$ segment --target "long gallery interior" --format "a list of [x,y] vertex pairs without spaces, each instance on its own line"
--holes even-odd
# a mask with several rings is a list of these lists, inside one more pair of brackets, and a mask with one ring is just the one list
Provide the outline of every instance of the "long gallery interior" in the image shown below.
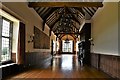
[[118,33],[119,35],[120,21],[120,4],[119,0],[61,0],[32,0],[21,0],[17,2],[14,0],[0,0],[0,58],[0,79],[8,79],[12,80],[17,79],[56,79],[54,80],[61,79],[79,79],[77,80],[84,79],[95,79],[106,80],[113,79],[120,80],[120,54],[119,43],[120,39]]

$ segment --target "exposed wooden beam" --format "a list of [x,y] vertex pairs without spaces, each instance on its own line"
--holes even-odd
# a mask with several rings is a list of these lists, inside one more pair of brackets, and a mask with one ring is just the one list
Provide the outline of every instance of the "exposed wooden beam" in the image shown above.
[[80,25],[80,23],[78,19],[73,15],[71,16],[73,17],[72,20],[76,22]]
[[[70,14],[72,15],[72,19],[78,23],[79,24],[80,24],[79,20],[76,18],[74,14]],[[66,10],[70,12],[68,13],[73,13],[69,8],[65,8],[68,9]]]
[[60,20],[61,16],[61,14],[58,19],[51,25],[51,30],[53,28],[56,23]]
[[93,14],[91,15],[94,15],[94,11],[93,13],[90,8],[86,8]]
[[51,30],[54,32],[55,34],[55,32],[58,28],[58,26],[54,25],[54,28],[56,28]]
[[85,16],[85,12],[81,9],[83,8],[74,7],[74,9],[78,10],[80,12]]
[[103,6],[102,2],[29,2],[28,6],[31,7],[65,7],[63,6],[70,7],[102,7]]
[[83,7],[84,10],[92,17],[93,16],[87,9]]
[[51,8],[45,8],[43,12],[40,13],[43,18],[44,18],[44,16],[48,15],[48,14],[51,10]]
[[64,35],[65,37],[65,34],[61,34],[59,38],[61,39]]
[[42,8],[41,10],[37,12],[38,11],[36,11],[39,15],[42,19],[42,17],[41,13],[43,12],[45,8]]
[[[57,22],[58,24],[58,20],[59,21],[61,17],[60,17],[51,25],[50,26],[51,30]],[[74,24],[73,27],[76,27],[74,28],[78,29]],[[76,22],[76,21],[72,19],[72,20]],[[78,24],[79,24],[79,23],[78,22]],[[57,29],[57,28],[56,27],[56,29]]]
[[52,30],[50,28],[49,32],[49,36],[51,36],[51,32]]
[[43,20],[42,29],[44,32],[46,20]]
[[[48,23],[49,25],[53,24],[56,20],[56,19],[55,15]],[[50,25],[49,27],[51,27]]]
[[77,33],[55,33],[55,35],[62,34],[81,34],[79,33],[75,32]]
[[93,11],[96,12],[96,11],[92,6]]
[[49,14],[45,15],[43,19],[47,19],[54,11],[58,9],[59,8],[53,8],[47,13]]
[[41,13],[41,11],[42,13],[45,8],[41,8],[43,9],[39,8],[40,9],[42,9],[40,11],[38,10],[35,11],[40,15]]
[[78,30],[79,30],[73,23],[72,26]]
[[40,9],[38,6],[36,10],[36,8],[34,8],[36,11],[37,13]]
[[43,19],[43,24],[42,29],[44,32],[44,29],[47,17],[49,17],[53,12],[53,11],[57,9],[58,8],[51,8],[53,9],[49,11],[48,14],[49,15],[43,16],[45,17],[41,19]]
[[51,20],[54,16],[55,14],[52,13],[47,19],[47,21],[48,23],[50,19]]

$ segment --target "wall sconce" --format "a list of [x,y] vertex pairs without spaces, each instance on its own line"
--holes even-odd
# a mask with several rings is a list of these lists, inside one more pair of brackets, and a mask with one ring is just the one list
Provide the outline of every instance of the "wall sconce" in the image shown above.
[[89,41],[93,41],[93,38],[90,38]]
[[29,38],[28,43],[32,43],[34,40],[34,34],[30,35]]
[[94,46],[93,39],[94,38],[91,38],[88,40],[92,43],[90,44]]

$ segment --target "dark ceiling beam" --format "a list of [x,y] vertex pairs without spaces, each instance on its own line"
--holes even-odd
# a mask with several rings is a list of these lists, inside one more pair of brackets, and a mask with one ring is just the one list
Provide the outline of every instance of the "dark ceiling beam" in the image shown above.
[[[74,9],[78,10],[80,12],[85,16],[85,12],[81,9],[83,8],[74,7]],[[82,15],[81,14],[81,16],[82,16]]]
[[73,34],[70,35],[76,40],[77,37]]
[[[53,24],[56,20],[56,19],[55,15],[48,23],[49,25]],[[50,25],[49,27],[51,27]]]
[[42,29],[44,32],[46,20],[43,20]]
[[48,13],[47,15],[42,18],[43,20],[43,26],[42,30],[44,31],[44,27],[45,27],[46,20],[54,11],[58,9],[59,8],[52,8]]
[[61,34],[59,38],[61,39],[62,37],[66,35],[67,34]]
[[[55,25],[55,24],[59,22],[60,18],[60,17],[52,24],[54,25],[49,25],[52,27],[49,28],[53,29],[53,27],[57,27],[52,31],[56,31],[58,27],[56,26]],[[76,28],[78,30],[79,30],[76,26],[72,24],[72,26]],[[73,19],[73,21],[74,21],[74,20]]]
[[[77,32],[72,30],[72,32],[71,31],[67,32],[63,31],[65,32],[62,32],[58,30],[59,29],[57,29],[53,30],[53,31],[55,34],[63,33],[61,34],[65,33],[63,34],[71,33],[77,33]],[[56,32],[57,30],[59,31],[57,33]],[[70,29],[71,28],[72,29],[72,27],[68,28]]]
[[41,17],[41,12],[43,12],[45,8],[41,8],[43,9],[39,8],[42,10],[38,11],[36,11]]
[[54,11],[58,9],[59,8],[55,8],[55,7],[51,9],[48,13],[48,14],[43,17],[43,19],[47,19]]
[[[57,24],[56,26],[55,24],[54,27],[53,26],[52,30],[54,33],[58,28]],[[57,21],[57,23],[58,23],[58,22]],[[53,28],[54,28],[54,29],[53,30]]]
[[92,6],[93,11],[96,12],[96,11]]
[[79,13],[78,18],[82,19],[83,18]]
[[[70,14],[72,15],[72,19],[78,23],[80,26],[80,23],[78,19],[76,18],[74,14]],[[68,12],[69,11],[70,13],[74,13],[68,8],[66,8]]]
[[34,8],[37,13],[40,9],[39,7],[35,7],[37,8]]
[[51,34],[52,30],[50,28],[49,32],[49,36],[51,36]]
[[63,6],[70,7],[103,7],[103,6],[102,2],[29,2],[28,6],[31,7],[65,7]]
[[55,35],[62,34],[75,34],[73,35],[78,34],[79,35],[81,33],[76,32],[74,33],[55,33]]
[[84,10],[92,17],[93,16],[87,9],[83,7]]
[[48,23],[50,19],[51,21],[51,18],[54,18],[52,17],[56,15],[52,13],[47,19],[47,21]]
[[37,10],[41,7],[34,7],[35,10]]
[[72,14],[73,19],[72,17],[72,19],[80,25],[80,23],[78,19]]
[[93,13],[90,8],[86,8],[93,14],[91,15],[94,15],[94,11]]
[[72,26],[78,30],[79,30],[73,23]]
[[[56,23],[58,23],[59,19],[60,21],[61,16],[59,16],[59,18],[51,25],[50,26],[51,30],[53,28]],[[73,25],[77,30],[78,28],[77,27]],[[73,21],[75,21],[74,19]],[[57,30],[57,27],[56,28]]]
[[40,16],[43,18],[47,15],[48,15],[51,10],[51,8],[49,8]]
[[61,16],[59,16],[59,18],[51,25],[50,29],[52,29],[56,23],[60,20]]
[[[65,36],[67,35],[65,34],[61,34],[59,38],[60,39]],[[76,39],[75,35],[71,34],[67,34],[71,36],[76,40]]]

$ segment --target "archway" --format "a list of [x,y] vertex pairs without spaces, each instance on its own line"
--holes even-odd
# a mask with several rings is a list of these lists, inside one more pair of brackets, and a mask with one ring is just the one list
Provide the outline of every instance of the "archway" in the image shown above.
[[[75,53],[76,49],[76,44],[75,46],[76,42],[76,38],[75,38],[71,35],[69,34],[65,34],[67,35],[63,35],[60,40],[61,48],[60,46],[61,50],[60,48],[61,52],[62,53]],[[66,39],[70,40],[69,41],[69,43],[66,43]]]

